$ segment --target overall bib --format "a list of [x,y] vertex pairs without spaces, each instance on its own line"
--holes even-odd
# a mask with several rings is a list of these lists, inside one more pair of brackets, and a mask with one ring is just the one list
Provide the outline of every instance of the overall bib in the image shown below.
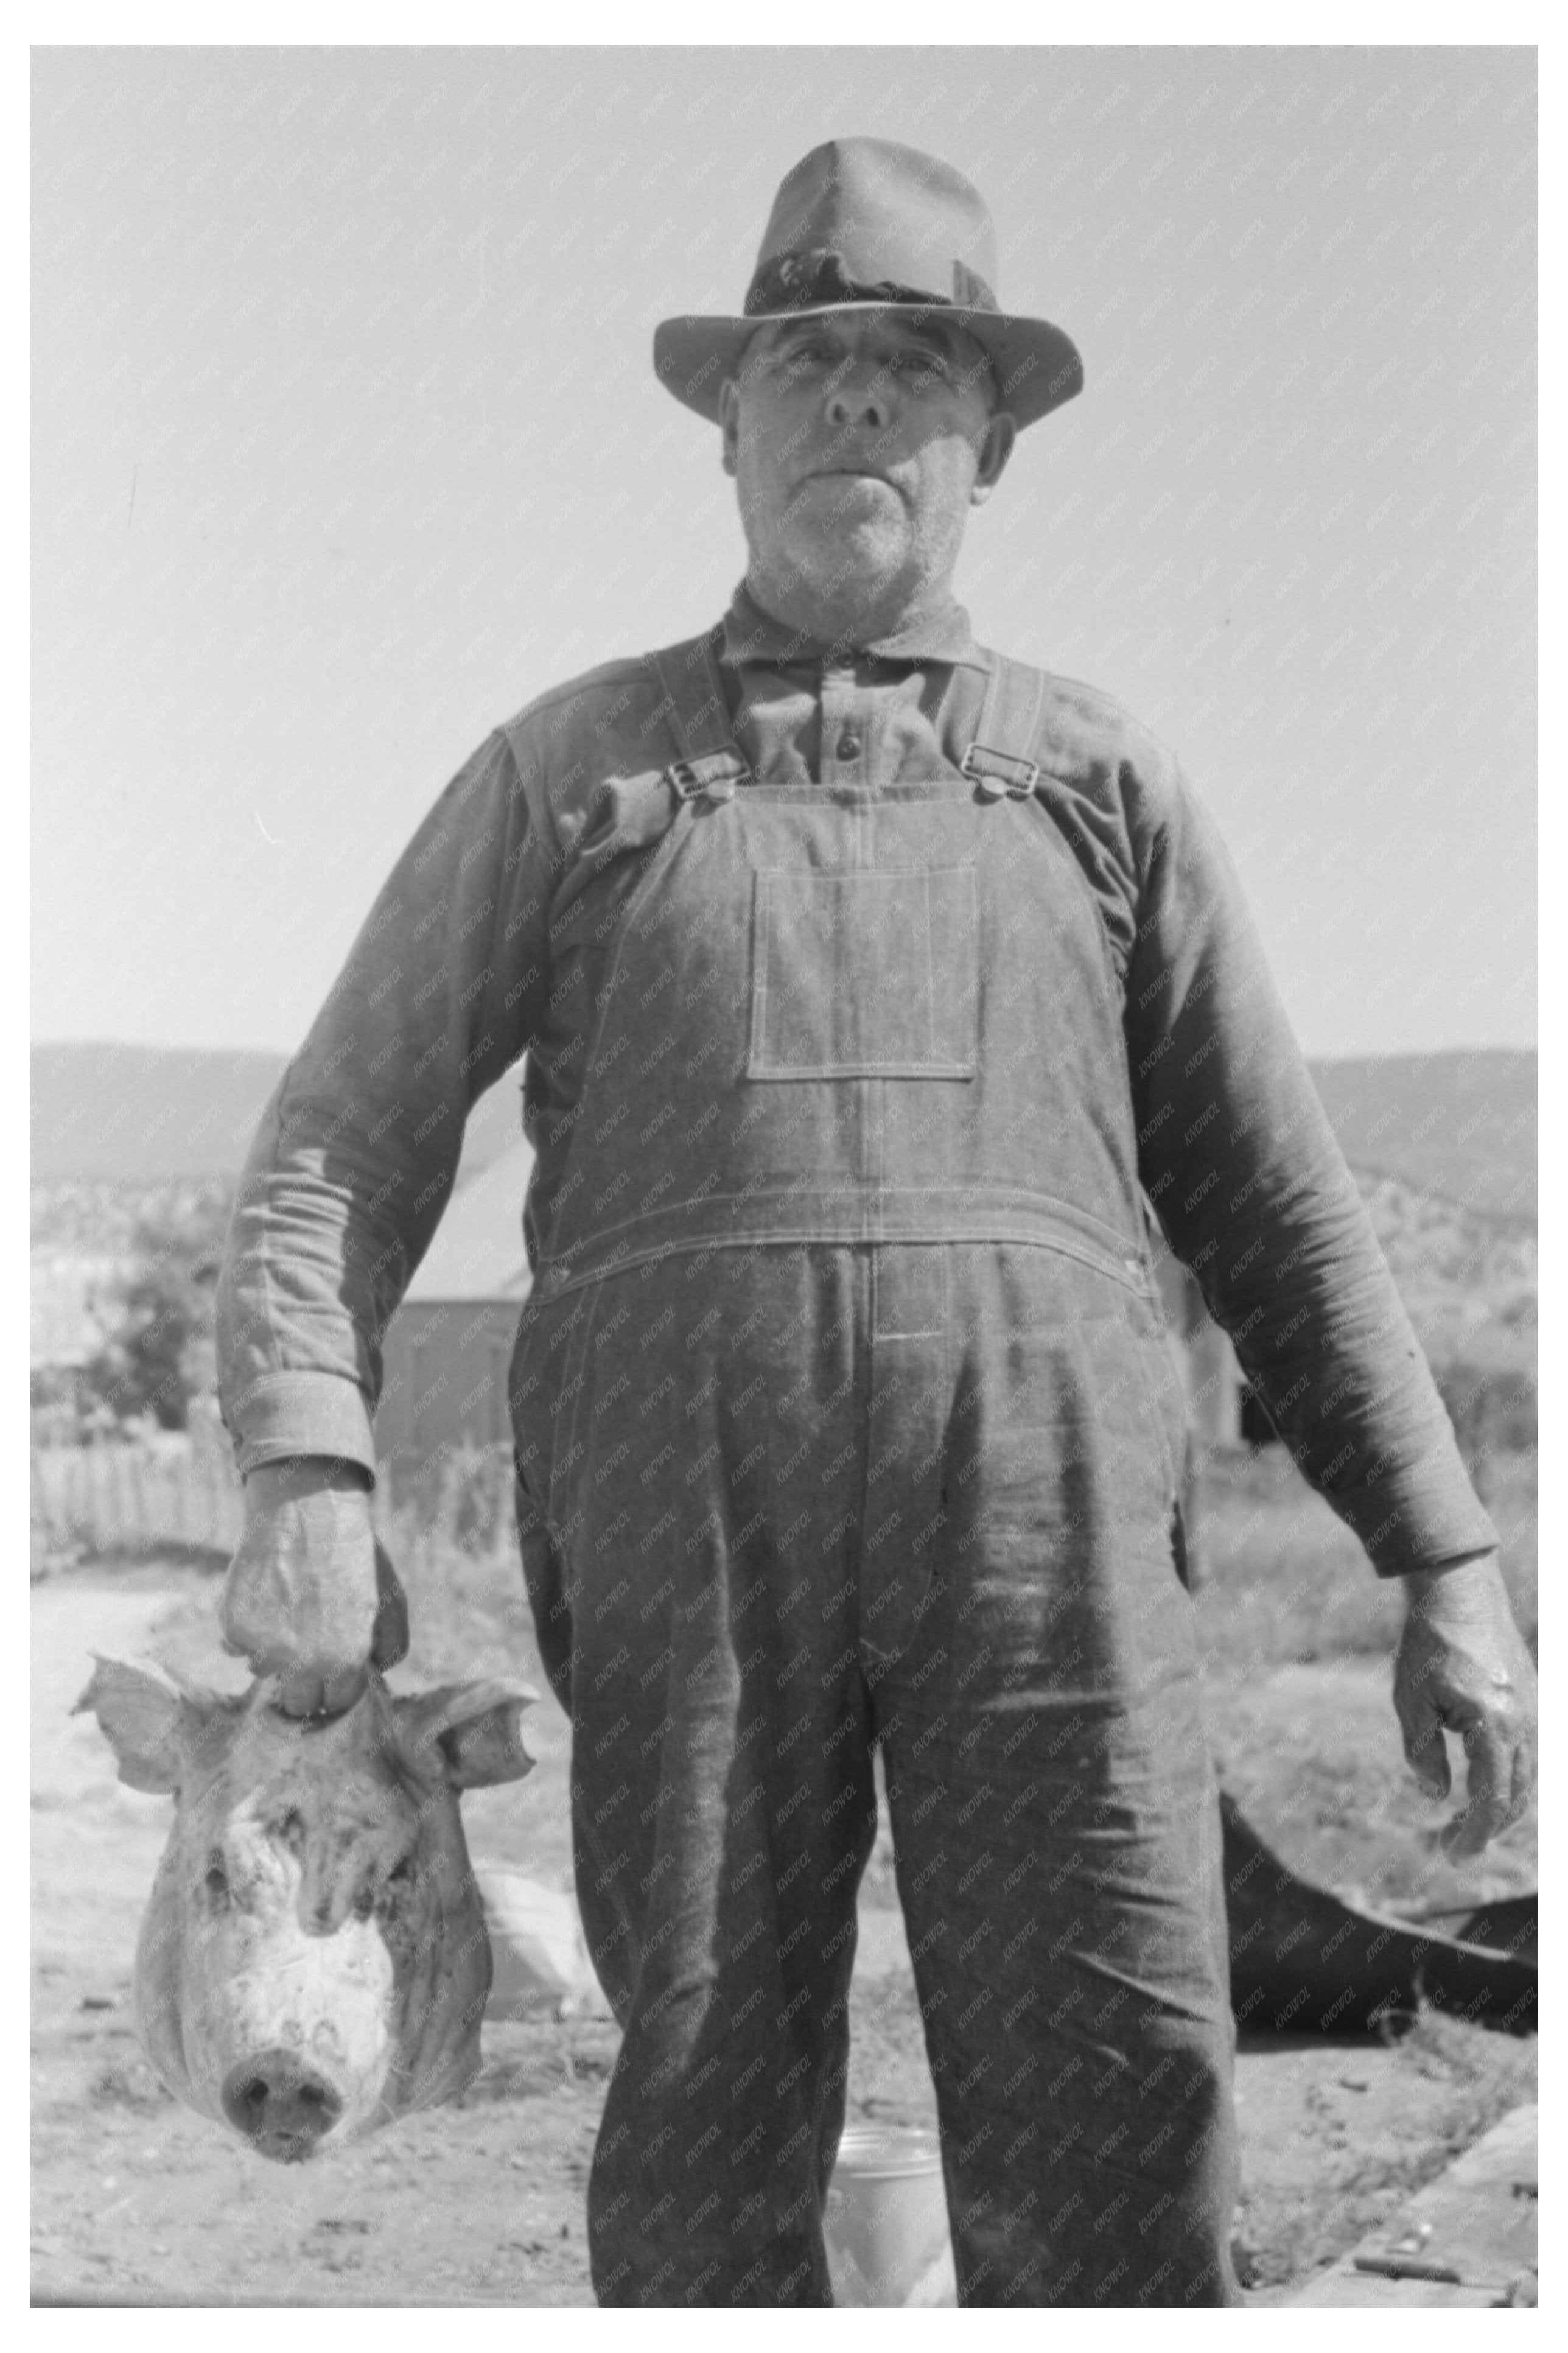
[[709,642],[660,657],[679,761],[604,784],[560,876],[551,918],[552,1005],[584,1053],[581,1108],[541,1169],[529,1211],[538,1265],[511,1373],[525,1572],[548,1672],[574,1723],[573,1806],[577,1888],[594,1960],[625,2031],[589,2184],[591,2262],[601,2303],[827,2304],[820,2208],[844,2116],[857,1886],[876,1831],[872,1746],[883,1747],[902,1903],[935,2084],[961,2297],[969,2304],[1236,2303],[1226,2244],[1236,2186],[1219,1827],[1173,1519],[1184,1410],[1162,1333],[1144,1239],[1118,975],[1091,896],[1032,758],[1040,677],[1003,660],[962,766],[935,746],[881,786],[752,774],[735,744]]

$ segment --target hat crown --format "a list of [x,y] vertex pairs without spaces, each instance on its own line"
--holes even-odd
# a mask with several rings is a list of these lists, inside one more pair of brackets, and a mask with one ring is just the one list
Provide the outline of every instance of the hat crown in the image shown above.
[[891,141],[858,137],[830,141],[812,150],[787,174],[777,191],[742,313],[664,319],[654,330],[655,369],[675,396],[712,423],[720,420],[725,383],[745,378],[745,356],[759,324],[854,304],[880,306],[917,322],[942,308],[984,352],[1001,397],[1020,429],[1072,398],[1083,386],[1083,362],[1070,337],[1048,320],[1009,314],[996,299],[996,237],[986,206],[973,184],[939,158]]
[[765,229],[745,308],[747,315],[876,295],[996,311],[996,242],[990,216],[978,189],[942,160],[897,142],[858,136],[829,142],[811,151],[782,181]]

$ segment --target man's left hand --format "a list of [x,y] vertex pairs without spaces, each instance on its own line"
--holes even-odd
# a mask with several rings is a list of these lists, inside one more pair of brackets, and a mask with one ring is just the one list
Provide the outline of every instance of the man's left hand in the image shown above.
[[1451,1781],[1444,1732],[1460,1736],[1468,1758],[1466,1802],[1442,1832],[1439,1845],[1451,1860],[1475,1855],[1526,1810],[1536,1779],[1538,1701],[1535,1669],[1516,1625],[1495,1554],[1447,1569],[1409,1575],[1405,1580],[1410,1605],[1395,1662],[1393,1694],[1407,1758],[1428,1795],[1438,1801],[1449,1794]]

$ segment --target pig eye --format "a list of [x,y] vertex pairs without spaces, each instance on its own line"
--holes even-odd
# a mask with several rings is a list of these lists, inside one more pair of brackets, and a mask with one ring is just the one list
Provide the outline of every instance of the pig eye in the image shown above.
[[205,1893],[216,1903],[226,1902],[229,1894],[229,1882],[221,1852],[215,1851],[209,1857],[204,1881]]
[[392,1867],[387,1875],[387,1885],[405,1886],[412,1883],[415,1877],[416,1852],[411,1849]]
[[367,1883],[357,1894],[353,1906],[354,1916],[362,1922],[369,1920],[374,1909],[375,1894],[374,1887]]

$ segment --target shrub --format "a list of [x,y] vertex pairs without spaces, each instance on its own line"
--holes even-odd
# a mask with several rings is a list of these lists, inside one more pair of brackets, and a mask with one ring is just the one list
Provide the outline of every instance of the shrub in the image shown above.
[[121,1293],[121,1318],[106,1348],[82,1369],[77,1389],[84,1408],[99,1402],[121,1420],[150,1416],[164,1430],[182,1430],[187,1427],[189,1400],[216,1386],[215,1341],[216,1293],[230,1204],[228,1187],[207,1187],[182,1214],[156,1213],[142,1218],[136,1228],[133,1269]]
[[1480,1364],[1460,1356],[1433,1366],[1434,1376],[1467,1462],[1473,1466],[1500,1453],[1526,1451],[1538,1444],[1537,1384],[1532,1372]]

